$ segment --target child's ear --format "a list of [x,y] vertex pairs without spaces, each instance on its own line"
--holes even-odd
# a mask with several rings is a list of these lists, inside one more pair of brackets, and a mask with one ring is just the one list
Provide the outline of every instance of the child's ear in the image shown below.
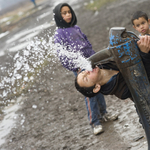
[[93,93],[98,93],[99,92],[101,88],[100,84],[96,84],[94,90],[93,88]]
[[133,28],[136,29],[136,28],[133,24]]

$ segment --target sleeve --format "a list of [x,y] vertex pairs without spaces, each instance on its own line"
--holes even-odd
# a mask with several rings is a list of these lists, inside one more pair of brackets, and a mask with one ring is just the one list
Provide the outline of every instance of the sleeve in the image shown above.
[[147,73],[147,76],[150,77],[150,51],[149,53],[145,53],[140,51],[140,55],[142,59],[145,69]]
[[140,52],[141,57],[144,61],[145,62],[150,63],[150,51],[149,53],[145,53],[141,51]]
[[86,35],[81,31],[80,27],[76,25],[76,27],[83,36],[90,46],[92,47],[91,43],[89,42]]
[[57,51],[57,56],[58,56],[60,61],[63,66],[64,67],[69,70],[72,71],[77,71],[78,69],[77,64],[75,63],[76,61],[74,60],[77,60],[77,56],[75,52],[74,54],[74,52],[69,50],[69,46],[68,42],[63,39],[66,39],[61,36],[59,35],[61,34],[55,34],[54,40],[56,49]]

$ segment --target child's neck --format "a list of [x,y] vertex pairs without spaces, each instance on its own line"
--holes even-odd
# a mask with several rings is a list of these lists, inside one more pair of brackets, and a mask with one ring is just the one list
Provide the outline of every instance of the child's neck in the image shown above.
[[101,71],[102,78],[100,80],[100,84],[101,86],[107,83],[111,78],[113,76],[119,72],[120,71],[112,70],[104,69],[100,69]]

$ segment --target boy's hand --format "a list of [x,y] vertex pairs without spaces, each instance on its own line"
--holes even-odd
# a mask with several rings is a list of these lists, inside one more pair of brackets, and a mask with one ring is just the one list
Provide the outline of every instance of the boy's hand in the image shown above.
[[144,35],[146,36],[140,36],[140,40],[137,42],[138,46],[142,52],[147,53],[149,53],[150,49],[150,36]]

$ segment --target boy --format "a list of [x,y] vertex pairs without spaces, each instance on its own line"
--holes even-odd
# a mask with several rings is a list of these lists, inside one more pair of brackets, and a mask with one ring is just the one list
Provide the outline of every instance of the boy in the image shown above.
[[[77,90],[81,93],[86,96],[91,97],[95,96],[99,92],[105,95],[114,95],[121,99],[132,98],[131,94],[124,80],[122,75],[117,67],[114,63],[111,62],[104,65],[102,65],[93,69],[93,71],[84,71],[78,74],[77,78],[75,80],[75,85]],[[137,42],[138,46],[140,49],[140,54],[147,73],[147,75],[149,78],[150,80],[150,65],[149,67],[150,61],[150,36],[141,36],[139,41]]]
[[150,22],[150,18],[149,20],[147,14],[141,11],[137,11],[133,16],[131,20],[132,23],[134,28],[136,29],[134,30],[136,30],[141,34],[138,36],[149,35],[150,35],[150,27],[149,29]]

